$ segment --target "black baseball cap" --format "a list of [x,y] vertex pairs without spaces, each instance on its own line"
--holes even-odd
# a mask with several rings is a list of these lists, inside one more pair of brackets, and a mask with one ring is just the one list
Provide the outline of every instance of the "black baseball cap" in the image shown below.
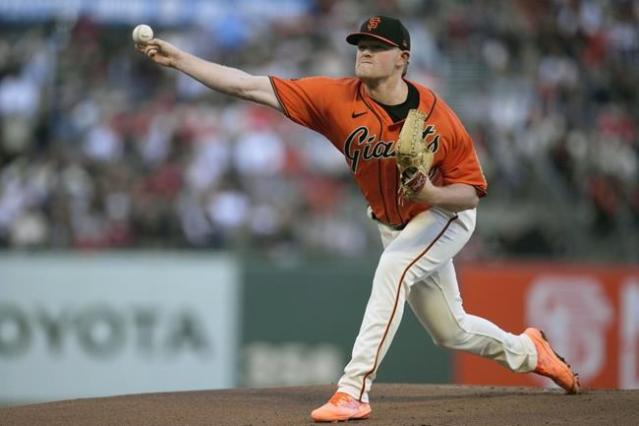
[[371,37],[382,41],[386,43],[404,50],[410,50],[410,36],[407,29],[398,19],[384,16],[373,16],[364,22],[361,26],[359,31],[350,34],[346,37],[346,41],[350,44],[357,45],[359,41],[362,37]]

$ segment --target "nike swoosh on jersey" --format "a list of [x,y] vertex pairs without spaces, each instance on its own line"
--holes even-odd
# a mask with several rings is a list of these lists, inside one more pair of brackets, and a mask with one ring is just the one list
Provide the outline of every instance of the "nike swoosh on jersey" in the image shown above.
[[362,111],[364,112],[360,112],[356,113],[357,112],[352,112],[352,118],[356,118],[363,115],[367,113],[367,111]]

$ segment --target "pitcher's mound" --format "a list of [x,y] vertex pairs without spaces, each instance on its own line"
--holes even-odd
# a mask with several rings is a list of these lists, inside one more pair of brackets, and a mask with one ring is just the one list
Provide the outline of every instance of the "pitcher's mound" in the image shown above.
[[[375,384],[371,394],[372,415],[368,420],[358,421],[358,425],[528,425],[562,424],[581,425],[618,425],[635,424],[639,418],[639,390],[615,391],[586,391],[582,394],[568,396],[557,390],[519,388],[437,385]],[[63,425],[181,425],[294,425],[311,424],[309,412],[325,402],[336,388],[328,385],[266,389],[244,389],[148,394],[73,400],[0,409],[0,424],[6,426]]]

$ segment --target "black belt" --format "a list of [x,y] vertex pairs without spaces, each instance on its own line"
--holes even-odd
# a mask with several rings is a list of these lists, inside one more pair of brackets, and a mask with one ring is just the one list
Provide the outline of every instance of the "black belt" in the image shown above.
[[407,223],[403,224],[395,225],[388,224],[383,222],[377,218],[373,212],[371,210],[371,218],[377,222],[394,230],[399,231],[403,230],[407,225]]

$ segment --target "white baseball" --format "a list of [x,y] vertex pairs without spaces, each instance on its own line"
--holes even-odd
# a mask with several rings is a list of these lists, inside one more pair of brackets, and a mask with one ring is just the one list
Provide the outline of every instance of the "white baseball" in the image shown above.
[[132,33],[132,38],[135,43],[146,43],[152,39],[154,35],[151,27],[144,24],[140,24],[135,27]]

